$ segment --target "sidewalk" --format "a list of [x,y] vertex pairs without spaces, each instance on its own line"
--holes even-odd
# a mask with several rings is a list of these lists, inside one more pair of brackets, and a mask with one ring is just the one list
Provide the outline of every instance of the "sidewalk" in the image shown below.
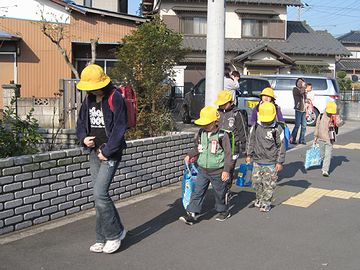
[[[288,151],[287,158],[276,193],[273,210],[269,213],[265,214],[248,207],[255,195],[250,188],[233,188],[238,194],[233,200],[232,217],[224,222],[215,221],[214,201],[210,189],[204,205],[204,214],[199,223],[191,227],[179,221],[178,217],[184,213],[180,199],[180,183],[165,189],[150,192],[141,196],[118,203],[120,215],[130,233],[125,239],[119,252],[112,255],[90,253],[88,249],[94,240],[95,232],[94,211],[89,211],[37,228],[0,237],[0,270],[23,270],[41,269],[45,270],[84,269],[159,270],[176,269],[224,269],[309,270],[316,269],[337,270],[341,269],[358,270],[358,250],[360,250],[360,210],[359,206],[360,200],[354,196],[360,192],[360,184],[358,180],[360,159],[359,150],[347,146],[350,142],[360,146],[360,123],[351,122],[341,129],[338,144],[342,148],[334,149],[330,178],[323,178],[319,169],[304,172],[302,166],[306,147],[300,146]],[[282,204],[288,199],[301,193],[310,187],[331,191],[336,190],[351,192],[352,196],[347,198],[324,196],[307,207]],[[312,136],[308,134],[307,141]],[[63,226],[56,227],[57,223]]]

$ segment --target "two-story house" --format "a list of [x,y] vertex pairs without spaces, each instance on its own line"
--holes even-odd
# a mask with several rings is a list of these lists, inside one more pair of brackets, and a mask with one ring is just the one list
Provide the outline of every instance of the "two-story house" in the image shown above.
[[349,76],[354,73],[359,75],[360,73],[360,31],[350,31],[350,32],[343,35],[337,38],[350,52],[352,56],[345,58],[340,58],[338,62],[337,63],[337,71],[341,70],[346,71]]
[[[300,72],[302,66],[317,66],[322,68],[323,73],[334,75],[335,71],[335,56],[349,56],[349,51],[330,34],[324,31],[315,31],[305,22],[288,20],[287,8],[290,6],[301,7],[301,0],[226,0],[225,29],[225,62],[242,73],[251,75]],[[142,0],[142,7],[143,15],[148,17],[159,14],[168,27],[184,35],[183,45],[190,50],[182,64],[184,68],[185,83],[196,83],[200,78],[205,76],[207,17],[207,1],[203,0]]]
[[[21,97],[19,101],[19,113],[23,115],[31,108],[35,108],[35,116],[39,119],[41,127],[51,125],[54,110],[52,104],[58,104],[58,100],[54,98],[54,94],[67,85],[59,87],[59,80],[67,78],[72,78],[73,74],[55,44],[41,32],[41,25],[44,21],[62,26],[64,35],[61,44],[62,48],[67,51],[70,60],[80,72],[91,59],[90,39],[98,39],[96,50],[96,63],[104,67],[106,72],[113,66],[116,60],[114,52],[121,44],[122,38],[136,29],[138,25],[146,21],[145,18],[122,13],[104,10],[91,7],[78,5],[71,1],[53,0],[11,0],[0,9],[0,85],[7,84],[12,81],[21,85]],[[68,100],[63,102],[66,107],[69,102],[75,103],[75,88],[66,92]],[[3,107],[3,94],[0,90],[0,112]],[[64,109],[64,113],[69,112],[73,113],[73,108]]]

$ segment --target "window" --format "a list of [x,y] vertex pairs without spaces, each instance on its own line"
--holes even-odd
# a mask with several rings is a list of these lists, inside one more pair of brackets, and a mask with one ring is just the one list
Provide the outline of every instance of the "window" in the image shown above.
[[197,95],[204,95],[205,93],[205,85],[206,87],[205,79],[201,80],[194,88],[194,94]]
[[283,90],[292,90],[296,85],[296,79],[288,79],[278,78],[276,81],[276,87],[275,85],[276,90],[280,91]]
[[242,36],[245,37],[268,37],[268,22],[263,20],[248,19],[244,19],[243,21],[242,19]]
[[183,17],[182,20],[181,27],[181,31],[183,34],[198,35],[206,35],[207,31],[207,21],[206,17]]
[[[95,63],[103,68],[105,73],[109,73],[110,69],[113,68],[117,60],[113,59],[108,59],[104,60],[96,60]],[[89,64],[90,60],[91,59],[76,59],[75,64],[76,62],[76,67],[79,73]]]
[[317,90],[325,90],[329,87],[327,87],[327,83],[326,79],[321,79],[309,78],[305,78],[306,83],[311,83],[314,91]]
[[92,7],[92,0],[84,0],[84,6],[88,7]]

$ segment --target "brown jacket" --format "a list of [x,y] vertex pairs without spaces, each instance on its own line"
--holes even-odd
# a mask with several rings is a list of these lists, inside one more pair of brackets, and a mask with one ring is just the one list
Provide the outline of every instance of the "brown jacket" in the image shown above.
[[[314,133],[314,137],[326,142],[330,143],[329,130],[329,125],[330,117],[326,114],[328,113],[324,113],[323,115],[318,117],[317,120],[315,129]],[[336,126],[339,127],[343,126],[344,125],[344,121],[342,119],[339,115],[336,115]]]

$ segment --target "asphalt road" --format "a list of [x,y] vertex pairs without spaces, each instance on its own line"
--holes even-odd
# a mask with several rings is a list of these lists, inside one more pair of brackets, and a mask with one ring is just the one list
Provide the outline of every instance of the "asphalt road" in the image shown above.
[[[38,227],[38,231],[33,229],[0,238],[0,269],[13,270],[59,270],[70,269],[143,270],[211,269],[284,270],[313,270],[317,269],[336,270],[360,270],[360,198],[356,198],[360,193],[360,122],[350,122],[339,132],[343,134],[338,137],[338,148],[334,149],[329,178],[322,177],[320,168],[304,171],[303,166],[305,151],[308,147],[298,146],[287,152],[286,165],[280,175],[280,180],[273,203],[274,207],[269,213],[260,213],[256,208],[249,208],[250,202],[255,198],[251,188],[232,188],[238,194],[232,201],[232,218],[223,222],[216,221],[214,217],[212,190],[209,190],[204,207],[204,213],[199,223],[189,227],[177,219],[184,212],[180,202],[180,184],[119,203],[119,212],[127,229],[132,232],[125,239],[119,252],[111,255],[90,253],[88,249],[94,239],[94,218],[91,211],[77,216],[80,220],[76,221],[66,218],[49,225]],[[301,194],[317,189],[327,195],[317,197],[312,193],[301,201]],[[285,204],[294,197],[293,205]],[[60,221],[67,224],[57,227]],[[311,139],[311,133],[306,139]]]

